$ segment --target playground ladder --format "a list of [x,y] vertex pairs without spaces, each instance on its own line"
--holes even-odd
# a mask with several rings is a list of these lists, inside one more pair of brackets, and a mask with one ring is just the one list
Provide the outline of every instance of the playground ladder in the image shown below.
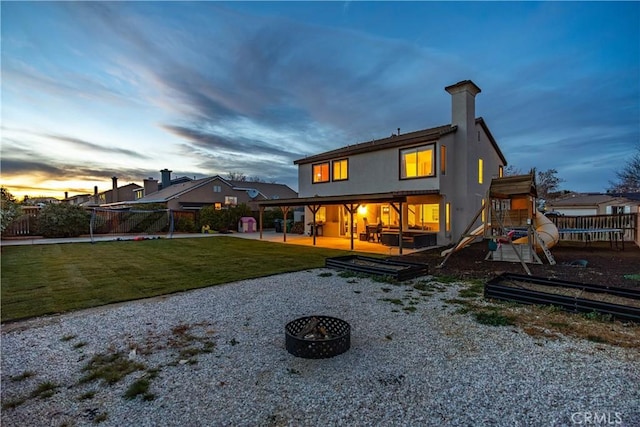
[[548,260],[550,265],[556,265],[556,262],[552,254],[543,241],[540,236],[534,228],[531,228],[537,240],[545,255]]

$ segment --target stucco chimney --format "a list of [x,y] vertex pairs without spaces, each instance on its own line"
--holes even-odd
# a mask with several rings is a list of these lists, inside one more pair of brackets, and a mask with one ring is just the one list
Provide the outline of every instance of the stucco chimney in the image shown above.
[[115,202],[119,201],[118,196],[118,190],[117,177],[115,176],[113,177],[112,178],[112,194],[111,201],[112,203]]
[[161,181],[162,187],[163,189],[169,187],[171,184],[171,175],[172,171],[169,170],[165,168],[166,169],[161,170]]
[[148,178],[143,180],[144,194],[146,196],[153,193],[157,192],[159,190],[158,181],[154,179],[151,177]]
[[475,129],[475,96],[482,90],[470,80],[466,80],[444,88],[452,97],[452,124],[457,125],[459,130],[472,131]]
[[476,194],[471,191],[477,186],[477,169],[478,147],[476,134],[475,115],[475,96],[482,90],[470,80],[465,80],[444,88],[451,96],[451,124],[457,127],[454,137],[453,148],[451,157],[453,169],[456,178],[453,184],[453,194],[449,196],[452,202],[451,225],[453,234],[461,233],[468,224],[472,210],[476,210],[468,200],[469,194]]

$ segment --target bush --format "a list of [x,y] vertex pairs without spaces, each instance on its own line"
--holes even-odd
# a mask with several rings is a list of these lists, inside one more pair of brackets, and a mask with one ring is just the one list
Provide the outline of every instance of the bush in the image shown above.
[[90,219],[90,214],[81,207],[73,205],[63,204],[47,204],[40,212],[37,222],[38,233],[45,237],[75,237],[89,233]]
[[19,215],[20,212],[20,208],[16,202],[14,196],[2,186],[1,190],[0,203],[0,232],[3,233]]
[[193,219],[181,216],[174,221],[174,231],[181,232],[192,233],[196,231],[195,223]]
[[252,216],[252,212],[246,204],[240,204],[240,205],[226,209],[216,210],[214,206],[209,206],[204,208],[200,211],[199,222],[199,228],[201,228],[208,225],[211,229],[219,231],[237,230],[238,223],[241,217],[245,217]]

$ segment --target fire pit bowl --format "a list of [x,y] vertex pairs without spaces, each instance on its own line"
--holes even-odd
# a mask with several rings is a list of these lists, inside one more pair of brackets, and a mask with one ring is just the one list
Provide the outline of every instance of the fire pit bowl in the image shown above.
[[328,358],[341,354],[348,350],[350,346],[350,325],[346,321],[333,317],[316,315],[314,316],[303,317],[290,322],[285,326],[286,346],[287,351],[296,357],[300,357],[313,359]]

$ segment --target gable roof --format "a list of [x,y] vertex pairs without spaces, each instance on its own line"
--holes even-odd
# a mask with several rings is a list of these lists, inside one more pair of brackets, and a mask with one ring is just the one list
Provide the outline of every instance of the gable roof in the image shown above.
[[234,190],[241,191],[257,190],[260,196],[266,200],[277,199],[284,199],[297,197],[297,192],[286,185],[282,184],[248,181],[236,181],[228,180],[227,182]]
[[294,164],[303,164],[363,153],[372,152],[384,149],[400,147],[414,143],[418,143],[436,141],[443,135],[457,131],[457,126],[445,125],[429,129],[417,131],[399,135],[393,135],[387,138],[360,143],[344,147],[315,155],[310,156],[294,161]]
[[[457,131],[457,126],[448,124],[423,130],[416,131],[398,135],[392,135],[386,138],[359,143],[299,159],[294,161],[294,164],[305,164],[370,152],[373,152],[385,149],[401,147],[417,143],[433,142],[438,141],[441,136]],[[481,126],[487,135],[491,144],[505,166],[507,162],[496,141],[482,117],[475,119],[476,124]]]
[[135,201],[135,203],[164,203],[180,196],[180,195],[193,190],[209,183],[218,178],[218,176],[211,177],[188,181],[172,185],[150,194]]
[[165,203],[184,194],[211,183],[218,181],[223,185],[226,185],[237,191],[247,191],[251,189],[256,189],[263,199],[272,199],[297,197],[297,193],[287,186],[283,184],[279,184],[244,181],[237,181],[227,180],[217,175],[214,176],[180,183],[169,186],[135,201],[135,203]]
[[491,144],[503,163],[504,167],[508,164],[506,159],[499,147],[495,139],[489,129],[486,123],[482,117],[478,117],[480,118],[476,118],[476,124],[478,124],[482,127],[489,139]]
[[635,205],[640,201],[636,200],[632,200],[624,197],[618,197],[607,194],[593,193],[586,194],[572,193],[572,194],[563,198],[547,202],[548,205],[555,208],[566,207],[596,207],[605,204],[617,205],[630,203]]

